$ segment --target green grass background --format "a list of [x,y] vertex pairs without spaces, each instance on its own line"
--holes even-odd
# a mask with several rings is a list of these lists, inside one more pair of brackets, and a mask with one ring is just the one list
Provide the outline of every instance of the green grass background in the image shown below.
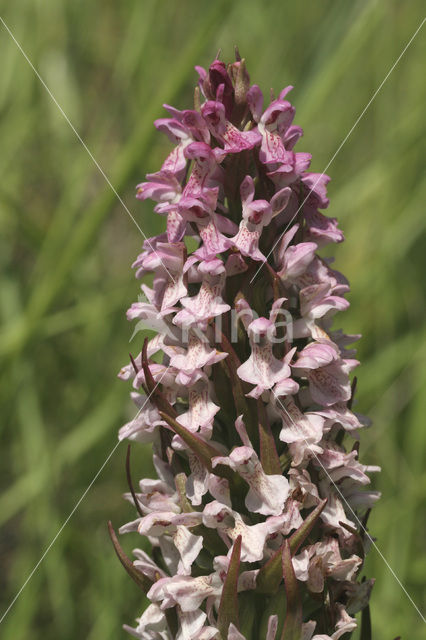
[[[5,610],[116,443],[117,428],[133,414],[126,385],[116,379],[116,372],[127,359],[131,329],[123,314],[139,290],[129,266],[141,246],[140,234],[4,28],[0,24],[0,306],[1,416],[0,575],[1,611]],[[207,66],[221,46],[224,59],[231,59],[235,43],[247,60],[252,79],[268,92],[293,83],[292,100],[305,135],[297,148],[314,153],[313,169],[321,172],[423,18],[424,2],[326,0],[305,2],[238,0],[232,2],[197,0],[22,0],[15,2],[0,1],[0,13],[147,235],[157,233],[164,221],[151,212],[150,204],[134,201],[134,184],[159,166],[169,146],[151,122],[164,114],[160,104],[168,101],[183,109],[191,104],[195,63]],[[361,332],[358,409],[374,418],[374,426],[362,435],[362,461],[384,467],[376,485],[384,494],[370,520],[370,529],[385,557],[420,608],[426,610],[422,585],[426,570],[424,547],[425,449],[426,346],[424,335],[426,247],[425,104],[425,25],[329,169],[331,214],[338,217],[348,240],[336,249],[336,265],[352,281],[351,308],[340,318],[346,330]],[[121,624],[132,620],[141,610],[140,594],[117,562],[105,530],[108,517],[118,526],[134,516],[123,500],[125,447],[121,444],[103,470],[0,627],[3,640],[125,639]],[[375,640],[424,639],[424,624],[379,555],[373,549],[367,562],[366,573],[378,579],[371,599]],[[134,451],[134,476],[150,474],[149,451]],[[130,536],[122,542],[128,551],[139,542]]]

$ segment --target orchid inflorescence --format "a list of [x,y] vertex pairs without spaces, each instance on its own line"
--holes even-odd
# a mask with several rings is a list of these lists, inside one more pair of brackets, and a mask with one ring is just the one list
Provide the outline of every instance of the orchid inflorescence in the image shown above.
[[[160,169],[137,187],[137,198],[155,200],[155,211],[166,217],[166,232],[147,240],[134,265],[137,278],[153,273],[152,287],[142,284],[143,297],[128,310],[128,317],[158,330],[118,376],[133,380],[132,398],[139,409],[137,416],[120,430],[119,439],[152,444],[157,479],[142,479],[136,491],[132,486],[128,450],[127,469],[130,493],[125,496],[135,504],[139,518],[121,527],[120,533],[135,532],[147,537],[153,553],[135,549],[133,562],[124,553],[111,526],[111,535],[121,561],[151,602],[134,628],[125,627],[135,638],[191,640],[302,640],[348,637],[357,626],[354,614],[367,608],[374,580],[360,579],[365,553],[372,541],[365,528],[369,511],[379,494],[364,489],[377,467],[365,466],[358,459],[359,430],[369,421],[351,410],[355,385],[348,376],[358,363],[348,346],[360,337],[331,329],[334,313],[347,308],[348,281],[317,253],[325,244],[344,240],[336,220],[318,211],[329,206],[326,191],[329,176],[308,172],[311,154],[293,151],[303,131],[293,123],[295,110],[286,97],[292,87],[286,87],[266,108],[260,87],[250,84],[245,64],[237,52],[236,61],[228,66],[216,59],[207,71],[200,67],[193,108],[181,111],[164,104],[169,116],[154,123],[175,145]],[[368,624],[368,613],[362,617],[364,629]]]

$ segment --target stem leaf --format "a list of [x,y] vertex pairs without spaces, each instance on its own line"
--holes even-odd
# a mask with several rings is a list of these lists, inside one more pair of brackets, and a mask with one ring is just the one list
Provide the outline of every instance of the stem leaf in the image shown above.
[[[257,585],[256,590],[261,593],[270,594],[276,593],[282,579],[282,573],[281,560],[284,547],[283,544],[261,569],[257,577]],[[317,506],[307,517],[300,527],[288,539],[292,556],[296,553],[308,536],[324,508],[326,504],[327,500],[323,499]]]
[[229,626],[232,622],[237,628],[239,627],[238,612],[238,584],[242,537],[240,534],[236,539],[234,543],[228,570],[223,587],[218,613],[218,627],[223,638],[227,638]]
[[285,587],[287,602],[286,614],[283,631],[281,636],[281,640],[301,640],[302,630],[302,604],[296,577],[292,563],[290,544],[287,539],[284,544],[284,548],[282,554],[282,569]]

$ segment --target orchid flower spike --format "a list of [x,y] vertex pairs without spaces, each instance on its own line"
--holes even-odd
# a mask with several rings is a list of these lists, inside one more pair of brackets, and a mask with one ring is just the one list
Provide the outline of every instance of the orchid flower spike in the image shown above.
[[[365,536],[367,517],[379,494],[369,488],[370,474],[380,469],[359,462],[359,436],[368,419],[353,411],[354,384],[350,375],[358,363],[348,345],[357,339],[331,327],[335,314],[347,308],[348,281],[320,253],[324,245],[344,240],[336,220],[326,216],[328,176],[309,172],[310,154],[294,150],[303,130],[294,123],[295,109],[286,97],[292,87],[287,87],[267,106],[258,85],[251,85],[244,60],[237,51],[236,61],[228,65],[215,59],[208,70],[196,67],[199,77],[194,109],[180,110],[165,104],[167,115],[154,123],[174,145],[158,172],[149,174],[137,187],[137,198],[153,200],[155,212],[164,217],[163,233],[145,242],[134,264],[137,278],[151,277],[141,285],[143,296],[128,309],[128,320],[138,320],[132,341],[140,346],[118,375],[132,384],[132,397],[139,412],[120,429],[119,437],[139,446],[151,446],[156,477],[132,483],[129,451],[126,466],[130,492],[125,496],[136,508],[136,516],[118,532],[145,539],[131,560],[125,555],[111,526],[112,540],[122,564],[147,597],[149,603],[128,633],[142,640],[304,640],[348,638],[359,623],[355,616],[361,611],[364,631],[368,625],[368,603],[374,580],[361,577],[369,536]],[[156,333],[142,341],[144,327]]]

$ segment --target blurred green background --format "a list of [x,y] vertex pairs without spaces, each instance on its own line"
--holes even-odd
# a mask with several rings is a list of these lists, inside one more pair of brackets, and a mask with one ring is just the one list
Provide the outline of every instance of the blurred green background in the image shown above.
[[[124,313],[139,291],[130,266],[142,243],[139,233],[12,40],[0,24],[0,200],[1,430],[0,560],[1,612],[7,607],[115,445],[118,426],[133,415],[127,385],[116,379],[116,372],[127,360],[131,330]],[[207,66],[221,46],[224,59],[231,60],[235,43],[247,60],[252,79],[268,92],[293,83],[292,99],[305,134],[297,149],[313,152],[313,170],[321,172],[423,18],[424,2],[328,0],[306,2],[272,1],[38,0],[2,1],[0,13],[147,235],[157,233],[165,220],[152,214],[150,205],[134,200],[134,186],[146,173],[157,169],[169,147],[165,138],[154,130],[152,119],[164,116],[163,101],[184,108],[191,105],[195,63]],[[348,240],[336,248],[336,266],[352,281],[351,308],[340,318],[346,330],[361,332],[358,410],[373,417],[374,426],[362,435],[362,461],[384,467],[376,485],[384,494],[370,520],[370,530],[387,560],[421,609],[426,610],[421,588],[426,569],[424,548],[425,448],[426,346],[424,334],[426,248],[425,81],[426,26],[421,31],[327,172],[332,176],[329,213],[338,217]],[[117,563],[105,529],[110,517],[116,527],[135,516],[123,500],[125,445],[119,446],[1,625],[2,639],[125,639],[122,623],[131,623],[142,607],[139,592]],[[424,639],[422,621],[379,555],[373,549],[365,573],[378,579],[371,599],[375,640]],[[150,474],[149,450],[134,450],[134,476]],[[140,541],[129,535],[122,542],[128,551]]]

